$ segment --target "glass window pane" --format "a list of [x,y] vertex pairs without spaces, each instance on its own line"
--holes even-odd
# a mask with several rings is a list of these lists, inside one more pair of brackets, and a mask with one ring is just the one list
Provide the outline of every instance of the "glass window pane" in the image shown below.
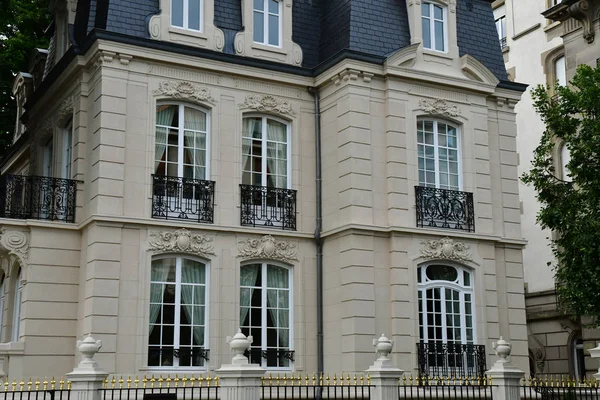
[[422,25],[423,47],[429,49],[433,48],[432,47],[431,42],[431,33],[430,20],[426,18],[422,18]]
[[435,49],[439,51],[445,51],[444,40],[444,26],[443,22],[437,21],[435,23]]
[[443,9],[440,7],[436,5],[434,5],[434,18],[437,19],[442,20],[443,18]]
[[182,283],[192,283],[205,284],[205,265],[197,261],[187,259],[183,259],[182,272]]
[[179,27],[183,27],[183,11],[184,7],[183,4],[184,0],[172,0],[171,5],[172,3],[171,16],[171,25]]
[[201,13],[200,6],[200,0],[189,0],[188,9],[188,28],[195,30],[200,30]]
[[446,265],[429,265],[426,270],[426,275],[428,279],[433,280],[442,280],[454,282],[458,279],[458,271],[454,267]]
[[257,10],[264,10],[264,0],[254,0],[253,5],[254,3],[254,9]]
[[260,43],[264,43],[264,14],[261,12],[255,11],[253,15],[253,40],[256,42]]
[[154,282],[175,282],[176,262],[176,258],[166,258],[152,261],[151,280]]
[[280,122],[273,120],[269,119],[267,122],[267,139],[272,141],[285,142],[287,141],[287,129],[286,125]]
[[433,121],[425,121],[424,124],[424,131],[429,132],[433,132],[433,129],[434,125]]
[[267,274],[267,287],[274,288],[289,288],[289,283],[288,270],[285,268],[273,265],[268,265]]
[[280,1],[270,0],[269,1],[269,11],[270,13],[279,14],[279,7]]
[[205,286],[199,286],[194,286],[194,304],[197,305],[204,305],[205,303],[205,299],[206,295]]
[[268,43],[271,45],[275,46],[279,46],[279,17],[275,15],[270,15],[268,16],[269,22],[268,20],[269,34],[269,39]]
[[200,131],[206,131],[206,114],[199,110],[189,107],[185,107],[184,112],[184,129]]
[[430,4],[425,2],[423,3],[422,4],[422,16],[430,17]]

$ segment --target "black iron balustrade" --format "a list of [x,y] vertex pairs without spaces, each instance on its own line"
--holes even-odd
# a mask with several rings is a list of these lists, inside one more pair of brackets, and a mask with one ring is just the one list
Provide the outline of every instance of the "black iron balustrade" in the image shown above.
[[152,217],[158,219],[177,219],[192,220],[201,223],[213,223],[214,217],[214,202],[215,182],[211,181],[167,176],[152,175],[153,179],[153,192]]
[[473,194],[469,192],[456,191],[419,186],[415,186],[416,204],[416,213],[417,227],[428,227],[464,230],[470,232],[475,232],[475,222],[474,213]]
[[500,39],[500,43],[501,49],[505,49],[507,46],[507,39],[508,38],[504,37]]
[[240,185],[241,195],[241,226],[259,226],[273,228],[279,228],[285,230],[296,230],[296,191],[291,189],[286,189],[260,186],[246,185]]
[[424,380],[435,378],[454,377],[461,378],[484,377],[486,369],[486,359],[485,346],[481,345],[454,343],[430,342],[426,343],[422,342],[416,344],[418,358],[419,378]]
[[34,219],[75,223],[75,217],[77,180],[37,176],[11,175],[5,175],[0,180],[0,217],[18,219]]
[[170,360],[179,359],[180,366],[200,366],[204,365],[205,361],[209,361],[210,350],[202,347],[182,348],[177,349],[170,347],[153,347],[149,349],[148,356],[148,364],[151,366],[159,366],[162,359]]
[[249,358],[251,363],[261,364],[261,359],[267,359],[267,366],[278,367],[288,366],[290,362],[294,362],[295,358],[295,351],[287,349],[279,349],[273,348],[269,349],[251,348],[245,351],[244,355]]

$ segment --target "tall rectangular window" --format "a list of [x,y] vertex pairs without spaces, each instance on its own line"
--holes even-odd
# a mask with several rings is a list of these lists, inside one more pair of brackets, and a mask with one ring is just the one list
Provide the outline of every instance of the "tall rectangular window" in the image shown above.
[[71,173],[72,161],[72,133],[73,127],[71,120],[64,129],[63,134],[63,179],[71,179],[72,177]]
[[565,56],[561,56],[557,58],[556,58],[554,62],[554,66],[555,78],[559,85],[564,86],[568,85],[567,84]]
[[254,42],[275,46],[281,46],[281,6],[282,0],[278,1],[274,0],[253,0],[253,38]]
[[419,120],[417,124],[419,185],[422,186],[443,189],[456,190],[460,190],[460,184],[459,179],[460,175],[459,142],[459,137],[457,128],[451,125],[433,120]]
[[171,0],[171,24],[172,26],[195,31],[202,31],[202,7],[203,3],[202,0]]
[[423,2],[421,7],[422,13],[422,25],[423,47],[429,49],[443,52],[447,52],[447,10],[446,8],[436,4],[427,2]]

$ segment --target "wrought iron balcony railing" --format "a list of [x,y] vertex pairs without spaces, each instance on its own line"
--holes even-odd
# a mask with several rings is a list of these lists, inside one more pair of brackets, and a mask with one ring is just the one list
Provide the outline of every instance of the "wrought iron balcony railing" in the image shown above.
[[153,179],[153,192],[152,217],[158,219],[176,219],[193,220],[200,223],[213,223],[214,217],[214,200],[215,182],[211,181],[165,176],[152,175]]
[[165,366],[167,365],[172,366],[174,359],[178,359],[180,367],[189,366],[203,366],[207,360],[209,362],[210,350],[202,347],[184,348],[176,349],[172,347],[150,347],[148,354],[148,366]]
[[273,228],[279,228],[285,230],[296,230],[296,191],[291,189],[286,189],[260,186],[246,185],[240,185],[241,195],[241,226],[259,226]]
[[0,180],[0,217],[18,219],[34,219],[75,223],[76,196],[76,180],[37,176],[11,175],[5,175]]
[[431,342],[425,343],[417,343],[418,366],[419,370],[419,377],[427,379],[431,378],[454,377],[460,378],[471,377],[481,377],[485,376],[486,366],[486,357],[485,346],[481,345],[454,343]]
[[250,359],[250,363],[258,364],[262,364],[261,359],[265,359],[268,367],[286,367],[290,365],[290,362],[294,362],[295,356],[295,351],[287,349],[279,349],[273,348],[269,349],[251,348],[243,353],[244,355]]
[[500,39],[500,43],[501,49],[505,49],[507,46],[507,39],[508,38],[504,37]]
[[475,232],[475,224],[473,198],[473,193],[419,186],[415,186],[416,204],[416,217],[417,227],[428,227],[464,230],[470,232]]

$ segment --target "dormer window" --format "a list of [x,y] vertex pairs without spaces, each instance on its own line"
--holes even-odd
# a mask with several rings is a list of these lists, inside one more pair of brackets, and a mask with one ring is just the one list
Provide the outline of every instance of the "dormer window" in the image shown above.
[[254,42],[278,47],[281,46],[281,0],[253,0],[253,38]]
[[171,5],[171,25],[175,27],[196,31],[202,31],[202,0],[172,0]]
[[427,2],[423,2],[421,6],[423,48],[443,52],[447,52],[447,44],[448,40],[447,27],[447,8],[436,4]]

